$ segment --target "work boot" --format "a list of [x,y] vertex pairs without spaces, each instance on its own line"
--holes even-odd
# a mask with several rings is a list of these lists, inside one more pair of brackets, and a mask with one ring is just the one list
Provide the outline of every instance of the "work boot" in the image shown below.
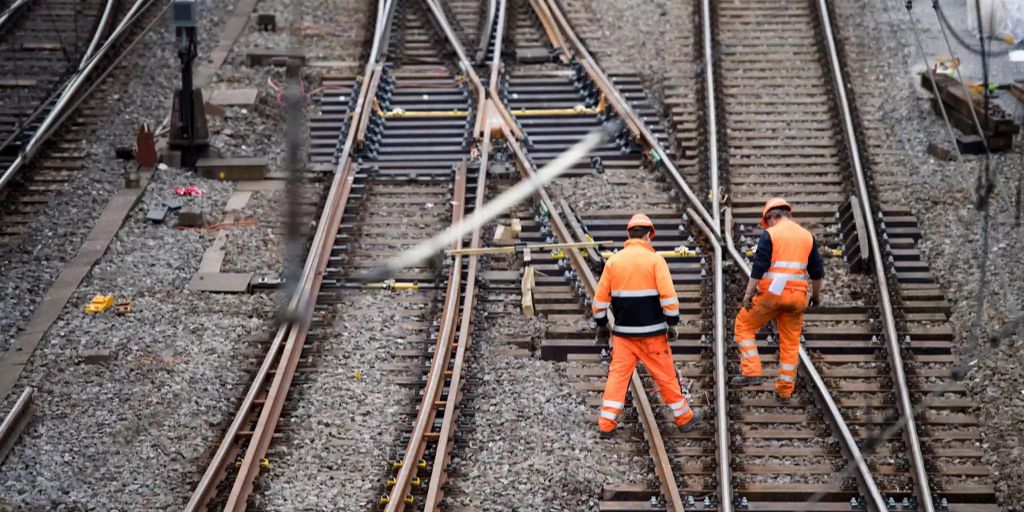
[[614,430],[610,431],[604,431],[599,429],[599,437],[602,439],[611,439],[614,435]]
[[753,376],[739,375],[731,379],[730,384],[735,387],[743,387],[755,385],[762,383],[762,376]]
[[792,396],[784,396],[780,395],[776,390],[775,395],[776,401],[782,404],[790,404],[792,400]]
[[702,418],[702,412],[700,408],[693,408],[693,415],[690,421],[687,423],[678,427],[679,431],[683,433],[687,433],[693,431],[698,425]]

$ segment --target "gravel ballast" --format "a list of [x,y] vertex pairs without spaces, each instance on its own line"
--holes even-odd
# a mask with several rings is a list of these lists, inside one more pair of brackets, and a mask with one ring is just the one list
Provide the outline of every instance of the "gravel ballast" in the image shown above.
[[[924,236],[918,245],[952,306],[951,320],[964,356],[977,361],[965,380],[979,406],[976,410],[987,456],[982,461],[992,468],[998,496],[1006,509],[1014,508],[1024,490],[1024,472],[1019,464],[1024,451],[1019,442],[1024,436],[1024,384],[1021,335],[1002,337],[995,351],[984,349],[970,357],[971,325],[977,303],[982,214],[974,208],[976,176],[983,164],[983,157],[968,156],[960,163],[939,162],[925,152],[930,142],[951,146],[942,118],[933,113],[917,79],[907,71],[923,66],[903,4],[878,0],[859,0],[835,4],[834,18],[844,42],[845,58],[858,71],[849,75],[859,106],[875,114],[883,130],[868,137],[875,188],[884,205],[909,207],[917,217]],[[1024,237],[1014,223],[1014,202],[1021,159],[1021,144],[1019,136],[1014,151],[993,156],[992,165],[995,187],[991,204],[989,265],[982,336],[989,336],[1019,314],[1024,287],[1017,271],[1024,263]],[[943,50],[929,58],[947,54],[932,10],[921,4],[914,11],[927,46]],[[968,72],[978,69],[978,59],[955,47]],[[964,5],[946,5],[947,13],[959,15]],[[994,68],[1004,66],[1005,57],[991,61]],[[981,80],[980,74],[967,74],[968,79]]]
[[[201,208],[207,225],[223,221],[225,204],[236,187],[231,183],[203,179],[179,169],[160,167],[106,252],[72,297],[35,352],[15,390],[35,386],[38,411],[0,470],[0,504],[18,509],[181,510],[207,464],[250,378],[244,362],[264,356],[259,343],[273,327],[276,297],[271,294],[226,295],[191,292],[186,286],[218,231],[174,229],[175,215],[159,226],[144,220],[150,207],[172,199]],[[88,153],[86,169],[56,197],[19,246],[2,254],[6,287],[0,291],[2,348],[6,349],[64,263],[74,255],[112,193],[121,186],[121,164],[113,157],[113,148],[133,141],[140,121],[159,126],[179,73],[172,29],[160,21],[121,68],[108,96],[92,100],[110,103],[111,118],[99,121],[104,130],[84,146]],[[280,111],[262,88],[272,71],[240,67],[223,69],[213,88],[258,87],[262,100],[252,109],[228,107],[226,119],[211,119],[212,147],[226,155],[251,154],[269,157],[272,172],[281,171],[283,130]],[[226,271],[279,272],[280,246],[270,244],[278,217],[272,213],[283,210],[282,192],[257,191],[236,217],[262,217],[259,225],[228,227]],[[202,6],[200,56],[208,53],[220,35],[218,28],[231,2],[215,1]],[[111,311],[95,316],[84,313],[83,306],[99,292],[132,301],[134,313],[117,317]],[[344,6],[317,4],[322,10],[344,11],[359,24],[362,2]],[[192,183],[205,192],[201,198],[181,198],[172,189]],[[360,49],[339,55],[348,40],[325,47],[319,55],[347,58]],[[323,185],[315,184],[304,191],[303,202],[316,204]],[[7,411],[17,393],[1,404]],[[224,136],[223,128],[233,129],[235,136]],[[86,364],[86,355],[100,364]]]

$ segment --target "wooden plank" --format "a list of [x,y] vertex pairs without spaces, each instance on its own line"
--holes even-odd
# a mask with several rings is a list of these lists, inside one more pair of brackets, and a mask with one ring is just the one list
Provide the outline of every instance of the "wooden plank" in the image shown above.
[[242,89],[234,89],[214,91],[209,99],[209,103],[219,106],[250,106],[255,104],[257,98],[258,90],[254,88],[244,88]]

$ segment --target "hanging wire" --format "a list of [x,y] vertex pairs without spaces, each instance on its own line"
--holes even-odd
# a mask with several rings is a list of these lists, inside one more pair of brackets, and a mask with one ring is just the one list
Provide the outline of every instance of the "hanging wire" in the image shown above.
[[[55,18],[48,2],[45,0],[42,3],[43,7],[46,11],[47,16],[49,19],[52,29],[56,36],[61,47],[61,51],[68,64],[72,64],[72,58],[68,51],[68,47],[64,42],[60,31],[55,22]],[[73,35],[77,38],[77,33]]]
[[[963,155],[960,149],[946,110],[945,104],[942,100],[939,92],[938,87],[933,75],[929,80],[932,86],[933,93],[938,104],[948,132],[952,145],[958,156],[958,160],[962,160]],[[912,10],[912,0],[906,0],[905,5],[908,16],[910,20],[915,41],[921,55],[924,65],[924,73],[930,73],[930,68],[929,61],[919,34],[916,20],[913,15]]]
[[[939,0],[933,0],[933,6],[940,20],[940,25],[946,27],[961,46],[971,53],[980,55],[984,50],[975,47],[971,45],[970,41],[956,31],[939,4]],[[993,51],[990,48],[987,53],[993,57],[998,57],[1005,56],[1015,49],[1024,48],[1024,40],[1003,50]],[[981,30],[981,20],[979,15],[978,21],[979,27],[979,33]]]

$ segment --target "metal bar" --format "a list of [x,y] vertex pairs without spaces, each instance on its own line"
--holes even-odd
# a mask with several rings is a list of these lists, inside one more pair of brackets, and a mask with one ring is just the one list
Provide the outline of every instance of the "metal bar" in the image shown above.
[[[855,440],[838,407],[824,382],[806,351],[801,347],[799,351],[799,358],[800,364],[811,385],[811,389],[827,413],[825,417],[839,434],[841,447],[855,469],[854,475],[857,480],[863,493],[868,500],[869,510],[882,511],[888,510],[885,502]],[[725,208],[725,240],[730,253],[743,273],[749,277],[751,271],[750,267],[734,246],[732,235],[732,215],[731,208]]]
[[730,436],[728,428],[727,361],[726,355],[728,348],[725,339],[725,331],[723,278],[723,253],[721,245],[716,242],[714,234],[700,219],[691,208],[687,208],[687,213],[693,221],[700,228],[711,243],[714,252],[713,263],[714,329],[714,367],[715,389],[715,418],[716,460],[718,464],[719,508],[720,512],[731,512],[733,508],[733,498],[731,474]]
[[563,243],[541,244],[517,246],[497,247],[476,248],[452,250],[444,251],[450,255],[482,255],[508,253],[516,252],[524,249],[535,250],[553,250],[579,248],[589,248],[612,245],[615,243],[607,240],[602,242],[583,242]]
[[891,372],[895,386],[899,411],[906,420],[904,435],[907,447],[910,452],[912,475],[916,486],[919,505],[924,512],[934,512],[934,502],[928,482],[927,472],[914,417],[914,412],[906,380],[893,311],[873,213],[865,175],[860,158],[860,153],[853,124],[853,120],[846,93],[846,86],[832,30],[827,0],[817,0],[820,17],[824,31],[845,134],[852,165],[855,175],[858,193],[863,200],[860,201],[866,222],[876,280],[879,288],[879,297]]

